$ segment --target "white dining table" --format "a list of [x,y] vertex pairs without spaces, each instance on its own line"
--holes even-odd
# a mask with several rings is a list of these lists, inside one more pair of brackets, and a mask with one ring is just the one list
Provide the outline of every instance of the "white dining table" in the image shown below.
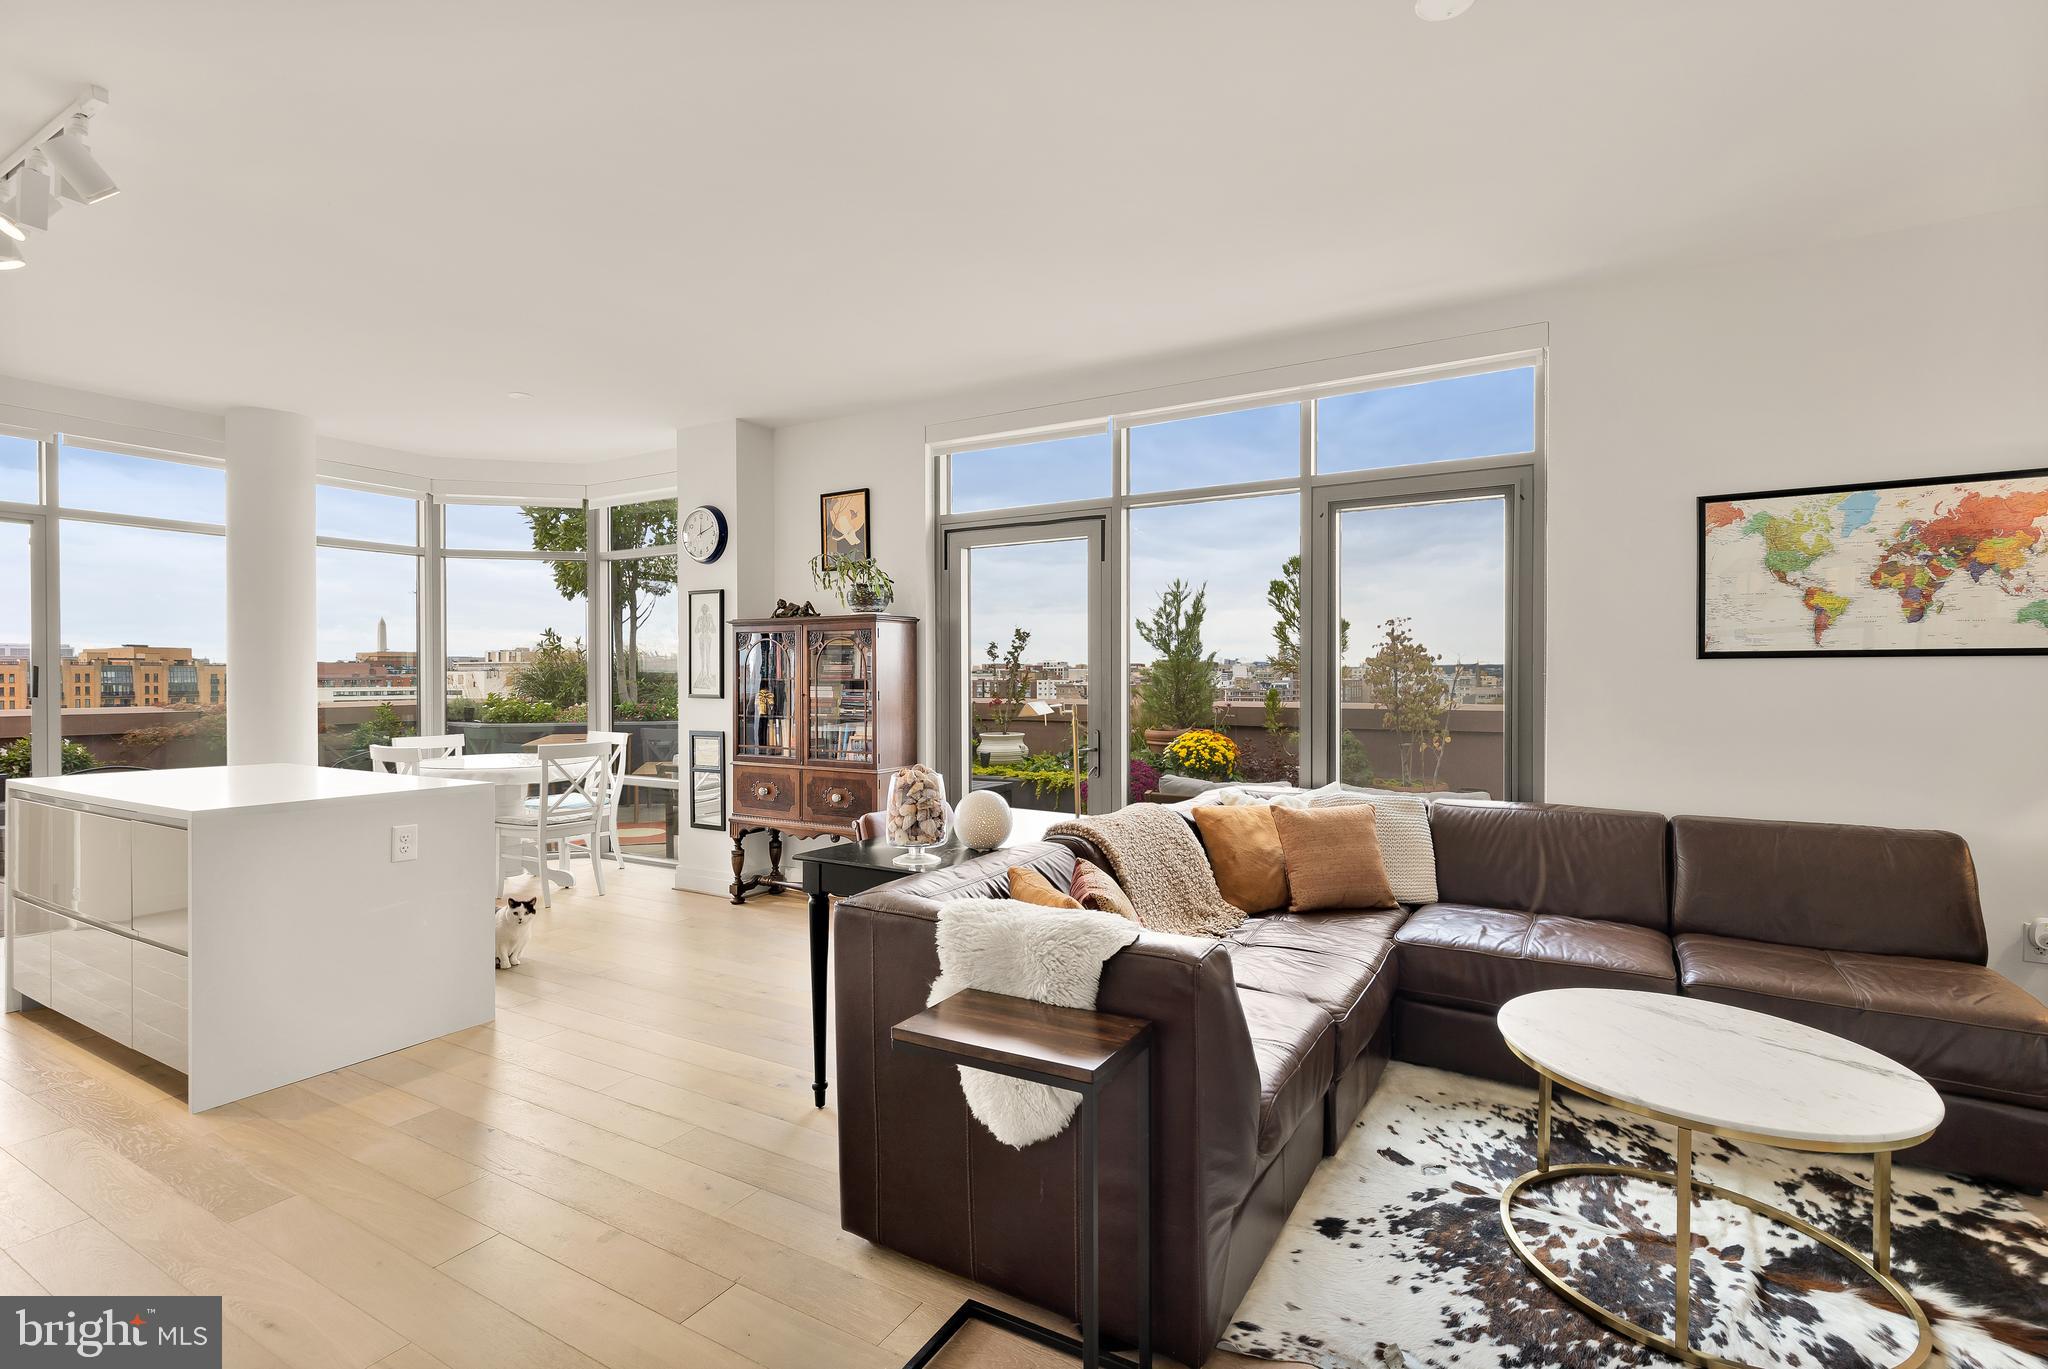
[[[537,753],[510,752],[504,753],[465,754],[420,760],[416,773],[422,776],[446,779],[465,779],[494,785],[499,822],[519,819],[528,793],[541,783],[541,759]],[[545,867],[546,877],[561,887],[574,887],[576,877],[566,869],[543,865],[538,855],[501,855],[501,872],[521,869],[538,872]],[[578,778],[596,762],[591,758],[582,758],[558,762],[558,769]]]

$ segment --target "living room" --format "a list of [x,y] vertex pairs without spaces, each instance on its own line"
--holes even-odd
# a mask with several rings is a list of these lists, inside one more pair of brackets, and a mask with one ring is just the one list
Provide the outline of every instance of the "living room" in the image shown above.
[[1618,0],[1311,0],[1287,6],[604,5],[262,10],[209,1],[21,6],[1,60],[0,385],[0,734],[8,1007],[0,1029],[0,1342],[24,1357],[145,1317],[200,1363],[330,1365],[1302,1364],[2048,1364],[2048,357],[2048,10],[2033,2],[1644,5]]

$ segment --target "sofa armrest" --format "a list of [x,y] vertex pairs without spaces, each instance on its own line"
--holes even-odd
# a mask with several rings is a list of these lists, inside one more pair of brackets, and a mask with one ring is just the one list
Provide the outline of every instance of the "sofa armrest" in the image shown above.
[[[1011,849],[849,898],[837,908],[834,957],[842,1226],[872,1241],[1062,1310],[1074,1307],[1076,1241],[1074,1129],[1021,1151],[1005,1147],[969,1116],[953,1066],[891,1050],[889,1028],[921,1011],[937,971],[936,922],[944,897],[989,896],[995,871],[1026,863],[1070,872],[1073,856],[1065,847],[1049,843]],[[1225,942],[1145,932],[1104,964],[1096,1009],[1152,1022],[1153,1247],[1157,1288],[1186,1290],[1155,1305],[1155,1327],[1163,1342],[1185,1349],[1210,1342],[1229,1308],[1220,1308],[1233,1218],[1257,1176],[1258,1070]],[[1124,1251],[1137,1238],[1127,1194],[1136,1169],[1125,1160],[1139,1133],[1135,1099],[1118,1081],[1103,1100],[1104,1251]],[[1135,1319],[1136,1294],[1119,1259],[1105,1267],[1105,1324],[1128,1331]]]

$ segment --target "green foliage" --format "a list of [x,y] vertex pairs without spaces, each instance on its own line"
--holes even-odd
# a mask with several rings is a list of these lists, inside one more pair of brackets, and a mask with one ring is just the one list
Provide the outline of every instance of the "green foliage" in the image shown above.
[[487,723],[544,723],[560,720],[561,711],[558,707],[545,701],[529,699],[517,695],[505,696],[493,693],[487,695],[476,711],[477,720]]
[[[675,591],[678,563],[674,555],[613,560],[600,564],[610,567],[612,598],[612,659],[618,663],[615,682],[616,702],[631,706],[639,704],[640,684],[637,636],[664,598]],[[534,549],[577,557],[549,563],[561,597],[573,601],[588,596],[588,563],[579,557],[589,543],[589,521],[583,508],[525,506],[520,511],[531,529]],[[599,514],[610,518],[611,546],[621,548],[674,545],[678,538],[677,501],[670,499],[615,507]]]
[[642,676],[639,685],[640,697],[636,700],[615,699],[613,703],[613,721],[675,721],[679,716],[679,698],[677,678],[674,674],[660,673]]
[[1021,659],[1031,637],[1029,630],[1014,628],[1007,650],[1000,653],[996,642],[987,643],[986,658],[990,664],[1000,666],[1002,670],[988,708],[989,730],[999,732],[1007,730],[1021,711],[1024,701],[1031,696],[1034,683],[1032,676],[1021,666]]
[[1266,732],[1277,739],[1284,740],[1290,730],[1284,727],[1281,695],[1277,687],[1269,686],[1264,695],[1264,714],[1263,725]]
[[390,703],[379,704],[368,718],[353,729],[349,745],[351,751],[365,754],[371,745],[389,745],[396,736],[405,735],[406,723]]
[[1140,619],[1136,630],[1156,654],[1141,689],[1140,716],[1146,728],[1180,728],[1211,725],[1214,720],[1214,654],[1204,652],[1201,633],[1206,615],[1206,584],[1196,590],[1177,578],[1163,592],[1149,619]]
[[[1268,582],[1267,601],[1275,616],[1273,631],[1275,642],[1273,661],[1275,667],[1291,675],[1299,676],[1301,597],[1301,558],[1298,553],[1283,563],[1280,576]],[[1348,649],[1349,620],[1340,620],[1339,654]]]
[[[31,740],[25,736],[0,748],[0,777],[16,779],[29,777],[32,765]],[[66,740],[61,743],[61,773],[72,774],[91,769],[97,764],[95,757],[80,743]]]
[[821,555],[812,557],[809,563],[814,582],[820,590],[835,593],[845,605],[851,607],[856,591],[885,605],[894,600],[895,590],[894,580],[871,559],[862,559],[844,555],[831,556]]
[[[580,640],[573,645],[566,644],[552,628],[543,630],[533,660],[517,669],[509,680],[510,692],[519,699],[546,706],[556,712],[587,701],[587,659]],[[507,719],[486,719],[490,721],[511,721]],[[535,718],[526,721],[541,721],[547,718]]]
[[1451,688],[1437,668],[1437,658],[1408,631],[1410,620],[1400,616],[1382,624],[1383,640],[1364,666],[1364,677],[1372,702],[1382,710],[1382,726],[1404,737],[1403,780],[1423,778],[1410,772],[1411,759],[1424,752],[1434,752],[1435,763],[1428,778],[1433,780],[1440,771],[1443,753],[1451,739],[1446,717],[1452,702]]
[[994,765],[977,764],[973,768],[973,776],[1005,778],[1031,785],[1040,798],[1062,794],[1072,789],[1076,782],[1070,753],[1033,753],[1017,762]]
[[1345,784],[1368,785],[1374,781],[1375,774],[1363,743],[1352,731],[1344,730],[1340,732],[1339,778]]

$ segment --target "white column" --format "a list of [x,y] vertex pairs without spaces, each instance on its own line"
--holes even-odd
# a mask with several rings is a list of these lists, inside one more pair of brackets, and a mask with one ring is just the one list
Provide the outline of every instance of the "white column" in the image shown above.
[[240,407],[226,413],[227,495],[227,543],[228,763],[313,763],[317,761],[315,467],[312,424],[304,415]]

